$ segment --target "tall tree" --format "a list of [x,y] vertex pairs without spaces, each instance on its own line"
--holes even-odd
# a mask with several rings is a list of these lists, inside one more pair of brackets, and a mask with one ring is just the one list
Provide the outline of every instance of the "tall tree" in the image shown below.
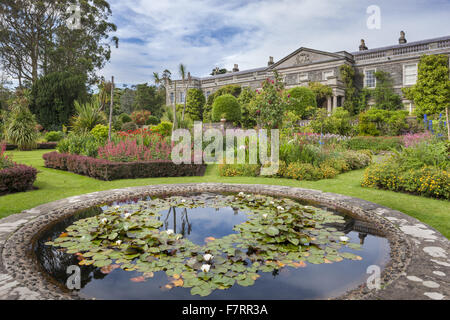
[[159,118],[162,116],[162,109],[164,102],[164,97],[162,93],[154,86],[150,86],[146,83],[137,85],[137,86],[134,104],[134,110],[147,110],[151,112],[155,116]]
[[187,104],[187,93],[188,87],[190,83],[191,79],[190,76],[190,72],[189,74],[187,83],[186,80],[187,72],[186,67],[185,65],[181,63],[179,66],[179,73],[182,79],[183,86],[184,90],[184,106],[182,114],[182,118],[181,121],[184,121],[185,117],[185,113]]
[[[116,30],[116,26],[107,20],[112,13],[106,0],[80,1],[80,28],[69,28],[68,20],[73,14],[70,9],[74,4],[74,0],[3,0],[0,4],[0,59],[7,73],[17,79],[21,88],[25,80],[35,84],[41,75],[70,70],[88,74],[92,84],[96,78],[95,71],[103,67],[110,58],[109,33]],[[118,39],[114,36],[113,40],[117,45]]]

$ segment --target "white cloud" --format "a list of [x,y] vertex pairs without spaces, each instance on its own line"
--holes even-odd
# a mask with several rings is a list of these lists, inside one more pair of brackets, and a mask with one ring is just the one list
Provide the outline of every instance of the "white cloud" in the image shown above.
[[[118,26],[117,36],[122,39],[119,50],[114,48],[111,63],[100,73],[109,78],[113,73],[119,83],[132,83],[149,82],[153,71],[160,72],[167,68],[176,76],[177,67],[181,62],[187,65],[189,71],[196,76],[205,76],[216,66],[232,68],[234,63],[238,63],[241,70],[267,65],[269,55],[278,60],[302,46],[334,52],[344,50],[351,52],[357,50],[360,39],[364,37],[369,48],[396,44],[401,30],[406,31],[408,40],[413,41],[428,38],[449,35],[450,3],[438,0],[390,1],[332,0],[255,0],[251,1],[225,0],[161,0],[157,1],[143,0],[111,0],[114,21]],[[381,30],[368,30],[366,26],[367,19],[366,8],[373,4],[381,6],[382,24]]]

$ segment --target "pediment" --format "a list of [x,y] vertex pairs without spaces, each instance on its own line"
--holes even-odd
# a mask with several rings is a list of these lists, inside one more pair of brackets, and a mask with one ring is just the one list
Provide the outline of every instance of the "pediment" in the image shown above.
[[300,66],[317,63],[328,61],[344,59],[344,57],[340,55],[332,53],[325,52],[302,47],[281,60],[275,64],[271,66],[271,69],[281,69]]

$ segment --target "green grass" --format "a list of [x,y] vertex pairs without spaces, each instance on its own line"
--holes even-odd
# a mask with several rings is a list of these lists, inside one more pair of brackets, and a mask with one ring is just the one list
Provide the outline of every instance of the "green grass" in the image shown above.
[[219,177],[217,166],[209,166],[204,177],[156,178],[129,180],[121,180],[109,182],[100,181],[66,172],[45,168],[42,155],[48,151],[41,150],[29,152],[10,152],[16,162],[33,166],[40,171],[35,185],[39,190],[2,196],[0,198],[0,218],[32,208],[42,204],[72,196],[99,191],[135,186],[140,186],[156,184],[167,184],[208,182],[281,185],[314,189],[346,195],[363,199],[401,211],[435,228],[448,238],[450,238],[450,202],[388,191],[365,188],[359,186],[364,170],[355,171],[340,175],[335,179],[312,182],[283,179],[239,177],[233,178]]

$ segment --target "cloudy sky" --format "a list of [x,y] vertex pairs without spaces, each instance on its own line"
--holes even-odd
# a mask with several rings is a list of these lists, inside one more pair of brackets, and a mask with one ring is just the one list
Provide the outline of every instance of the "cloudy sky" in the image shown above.
[[[180,63],[184,63],[193,76],[207,76],[215,66],[232,70],[234,63],[238,64],[241,70],[265,66],[270,55],[278,61],[300,47],[306,47],[333,52],[345,50],[349,52],[357,51],[361,39],[365,39],[369,48],[398,44],[399,32],[404,29],[408,42],[450,35],[450,0],[397,0],[393,1],[363,0],[110,0],[113,12],[112,21],[118,25],[117,35],[120,39],[119,49],[113,48],[111,62],[99,73],[108,78],[113,74],[118,83],[134,84],[152,81],[152,72],[161,72],[165,69],[171,70],[174,78],[178,75],[177,67]],[[368,17],[367,8],[373,4],[381,9],[381,29],[368,29],[367,24]]]

